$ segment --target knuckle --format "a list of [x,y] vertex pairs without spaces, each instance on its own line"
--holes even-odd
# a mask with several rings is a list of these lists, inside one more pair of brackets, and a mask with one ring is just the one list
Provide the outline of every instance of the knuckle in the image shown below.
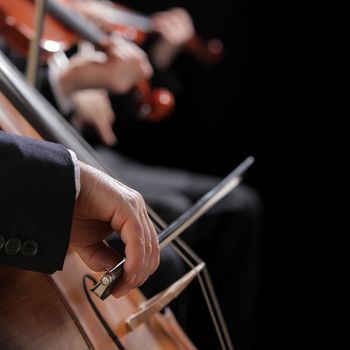
[[130,61],[133,65],[140,66],[141,66],[142,62],[142,59],[138,56],[140,55],[133,55],[130,57]]
[[151,255],[153,251],[153,247],[151,242],[147,242],[146,247],[145,246],[147,254],[149,255],[149,260],[151,257]]
[[130,190],[129,194],[128,195],[128,202],[133,205],[137,204],[139,200],[138,199],[137,192],[133,190]]
[[135,203],[141,205],[145,204],[144,203],[144,200],[142,196],[139,192],[135,191],[134,192],[133,198],[134,202]]
[[137,240],[138,246],[143,248],[144,246],[145,248],[145,240],[144,238],[143,229],[141,225],[139,229],[137,232]]
[[134,244],[135,249],[138,249],[138,253],[142,255],[143,255],[143,250],[145,245],[144,232],[143,228],[141,224],[137,222],[134,226],[135,237]]
[[158,241],[157,242],[153,248],[152,248],[158,259],[158,263],[159,262],[160,254],[160,247]]
[[146,53],[142,50],[139,50],[138,53],[139,59],[142,61],[146,61],[148,60],[147,57]]

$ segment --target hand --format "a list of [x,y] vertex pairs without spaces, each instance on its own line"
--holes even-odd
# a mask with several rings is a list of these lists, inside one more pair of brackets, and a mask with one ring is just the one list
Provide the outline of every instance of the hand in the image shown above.
[[119,233],[125,245],[126,261],[124,265],[124,272],[121,279],[113,290],[113,296],[119,297],[127,293],[129,289],[139,286],[155,271],[159,264],[159,246],[156,232],[148,216],[144,201],[140,194],[105,174],[85,164],[80,162],[81,174],[81,189],[75,205],[72,228],[71,243],[84,262],[93,270],[102,271],[112,267],[119,261],[117,253],[102,241],[114,231]]
[[117,139],[112,127],[115,119],[115,115],[111,106],[107,91],[105,90],[88,89],[75,92],[72,96],[75,112],[71,120],[72,124],[79,129],[85,125],[89,125],[94,127],[102,141],[107,145],[113,145],[116,143]]
[[152,17],[152,22],[155,29],[162,37],[166,41],[174,46],[182,46],[195,35],[195,31],[193,23],[191,18],[189,14],[185,9],[181,8],[173,8],[167,11],[155,13]]
[[156,32],[158,32],[161,36],[160,38],[151,49],[151,55],[156,66],[160,69],[164,69],[168,68],[182,47],[188,41],[195,35],[195,31],[191,17],[185,9],[179,8],[174,8],[167,11],[155,13],[152,17],[152,22]]
[[68,66],[60,71],[59,76],[59,81],[65,94],[70,97],[73,92],[82,89],[104,89],[119,94],[126,93],[138,83],[141,79],[148,79],[153,75],[153,70],[145,53],[137,46],[121,38],[114,40],[114,45],[110,46],[107,54],[100,52],[94,52],[88,55],[76,55],[71,58]]

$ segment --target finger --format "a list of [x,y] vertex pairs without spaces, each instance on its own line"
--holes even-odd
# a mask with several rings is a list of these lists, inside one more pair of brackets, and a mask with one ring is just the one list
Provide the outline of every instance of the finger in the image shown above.
[[139,48],[135,45],[134,44],[129,48],[130,50],[130,54],[133,58],[139,67],[140,71],[143,76],[140,78],[150,78],[153,74],[153,69],[149,61],[147,56],[144,51]]
[[166,13],[164,12],[157,12],[153,14],[151,18],[152,24],[155,30],[157,27],[157,26],[165,20],[166,20]]
[[113,291],[113,294],[117,297],[124,295],[129,289],[134,288],[138,286],[137,282],[138,272],[144,268],[145,255],[144,236],[144,231],[142,225],[140,221],[136,219],[133,220],[129,219],[123,226],[121,230],[121,238],[125,244],[125,251],[126,261],[124,265],[124,271],[121,279]]
[[145,245],[146,247],[146,259],[145,266],[147,262],[147,269],[144,270],[143,276],[139,276],[140,280],[138,284],[141,285],[148,279],[151,274],[153,274],[158,267],[159,266],[160,252],[157,233],[148,215],[146,208],[144,208],[143,211],[144,227],[147,227],[148,241],[149,246]]
[[113,131],[111,123],[109,119],[103,115],[102,114],[100,118],[95,120],[94,124],[101,139],[105,144],[110,145],[114,145],[116,142],[116,137]]
[[160,250],[158,241],[158,237],[155,229],[148,215],[146,208],[144,208],[143,212],[144,216],[145,224],[148,228],[149,240],[149,246],[148,250],[149,254],[148,259],[148,265],[147,276],[146,274],[140,284],[142,285],[151,274],[153,274],[158,267],[159,265],[159,258]]
[[147,60],[143,61],[141,65],[143,76],[144,74],[144,78],[149,79],[152,77],[154,72],[152,67],[150,63],[147,58]]
[[109,99],[107,95],[101,93],[98,100],[96,101],[98,104],[99,110],[98,114],[101,118],[105,118],[107,123],[107,121],[112,125],[113,121],[114,123],[115,117],[114,112],[110,104],[110,103]]
[[101,104],[105,115],[112,124],[115,120],[115,114],[112,108],[107,91],[105,90],[100,91],[102,102]]
[[189,28],[188,23],[186,19],[179,15],[175,15],[173,19],[173,24],[176,29],[178,33],[178,37],[181,38],[183,38],[189,35],[188,30],[189,32]]
[[152,250],[152,255],[150,259],[151,261],[150,267],[151,266],[150,270],[150,274],[153,274],[157,269],[159,265],[160,259],[160,248],[159,244],[158,235],[155,229],[153,224],[150,219],[146,210],[145,208],[145,214],[149,223],[150,227],[151,238]]
[[109,104],[110,103],[103,105],[103,113],[105,117],[111,125],[114,123],[115,119],[115,115],[113,110]]
[[140,271],[137,277],[137,281],[138,285],[142,285],[152,272],[154,262],[152,259],[153,254],[152,253],[153,246],[152,243],[152,237],[151,226],[147,217],[146,210],[144,209],[141,214],[143,227],[144,227],[145,237],[145,256],[144,267],[143,271]]
[[169,31],[167,24],[168,21],[161,18],[159,18],[155,23],[154,27],[156,32],[157,32],[162,36],[165,38],[167,38],[168,34],[168,29]]
[[175,44],[177,43],[177,29],[174,24],[172,19],[169,21],[167,21],[163,23],[162,28],[162,33],[161,33],[165,39],[169,41],[170,43]]
[[112,60],[126,60],[128,56],[128,53],[126,49],[125,51],[125,45],[124,45],[120,43],[116,43],[108,52],[108,58]]
[[88,246],[83,247],[77,246],[74,248],[83,261],[94,271],[104,271],[109,269],[116,265],[121,259],[120,255],[113,249],[109,247],[103,242],[98,242],[98,243]]

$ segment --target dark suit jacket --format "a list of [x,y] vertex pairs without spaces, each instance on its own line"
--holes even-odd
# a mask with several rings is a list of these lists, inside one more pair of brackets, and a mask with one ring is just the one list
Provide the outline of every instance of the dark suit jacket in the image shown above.
[[[52,273],[62,268],[69,241],[76,189],[75,184],[74,164],[69,153],[63,146],[43,141],[38,141],[22,137],[7,134],[0,131],[0,265],[4,265],[48,273]],[[34,256],[29,256],[24,250],[29,248],[29,255],[33,249],[33,243],[38,250]]]

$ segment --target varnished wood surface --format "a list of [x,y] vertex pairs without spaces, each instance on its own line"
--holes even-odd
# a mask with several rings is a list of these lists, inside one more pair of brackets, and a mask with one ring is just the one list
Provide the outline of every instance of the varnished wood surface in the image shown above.
[[[28,50],[30,41],[34,37],[33,24],[34,13],[35,9],[33,5],[34,1],[22,0],[0,0],[0,28],[3,38],[5,38],[9,45],[23,55],[26,55]],[[54,52],[69,49],[77,39],[72,33],[53,17],[47,15],[44,20],[43,33],[40,44],[42,51],[42,56],[45,60]]]
[[1,268],[0,269],[0,350],[35,350],[48,349],[52,350],[79,349],[91,349],[59,296],[46,276],[42,274],[9,268]]
[[[83,290],[83,276],[89,274],[97,280],[101,273],[94,273],[85,265],[74,251],[70,249],[66,257],[63,271],[56,272],[52,277],[56,285],[64,297],[71,307],[88,337],[91,341],[95,349],[115,349],[114,345],[94,313],[88,302]],[[175,339],[166,332],[159,319],[163,317],[161,314],[151,317],[151,321],[141,325],[133,331],[120,339],[124,347],[128,350],[140,350],[144,349],[157,350],[179,350],[185,348]],[[138,289],[133,289],[127,295],[118,299],[110,297],[104,301],[102,301],[92,294],[93,301],[113,331],[117,334],[118,326],[131,314],[136,311],[139,305],[146,300]],[[187,337],[188,344],[192,344],[191,343]]]

